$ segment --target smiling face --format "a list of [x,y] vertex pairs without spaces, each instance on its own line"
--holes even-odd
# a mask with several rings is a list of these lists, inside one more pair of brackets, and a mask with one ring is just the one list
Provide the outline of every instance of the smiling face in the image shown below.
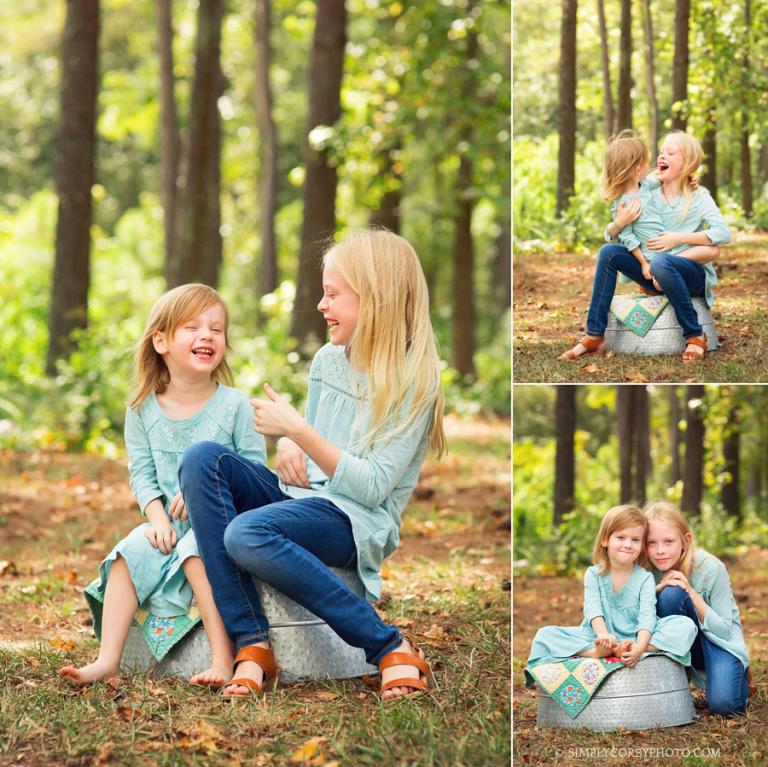
[[607,547],[607,556],[612,568],[626,567],[636,561],[641,553],[645,529],[643,525],[638,524],[614,532],[601,544]]
[[170,334],[158,332],[152,337],[155,349],[164,359],[172,378],[176,375],[193,376],[203,375],[210,377],[222,361],[226,350],[226,315],[222,304],[214,304],[207,309],[185,320]]
[[327,264],[323,271],[323,296],[317,307],[322,314],[329,327],[330,342],[335,345],[347,346],[350,342],[354,333],[357,322],[360,301],[359,297],[340,273],[332,264]]
[[684,164],[684,159],[679,142],[672,137],[668,137],[665,141],[657,160],[658,178],[661,182],[678,180],[681,177]]
[[687,533],[684,537],[678,528],[671,524],[660,520],[650,521],[646,542],[646,552],[649,560],[654,567],[663,572],[677,567],[686,549],[691,544],[691,534]]

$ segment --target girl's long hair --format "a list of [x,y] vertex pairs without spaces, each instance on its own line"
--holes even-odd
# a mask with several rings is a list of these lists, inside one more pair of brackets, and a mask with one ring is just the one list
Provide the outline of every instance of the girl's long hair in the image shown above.
[[599,566],[599,575],[610,571],[610,563],[607,550],[607,541],[613,533],[637,525],[642,526],[644,530],[643,539],[643,550],[645,544],[648,522],[641,508],[635,505],[625,504],[610,508],[603,518],[594,545],[592,555],[592,562]]
[[649,154],[647,147],[634,131],[627,129],[621,131],[610,139],[606,149],[602,175],[602,194],[605,200],[614,200],[620,197],[623,187],[632,177],[636,168],[643,162],[647,162]]
[[443,423],[444,402],[441,386],[441,366],[430,318],[428,289],[417,253],[404,238],[383,229],[370,229],[350,233],[328,250],[324,257],[324,265],[335,268],[359,297],[359,308],[356,326],[349,344],[349,355],[352,368],[366,375],[366,398],[370,406],[370,417],[366,433],[356,447],[364,452],[378,439],[388,439],[408,431],[429,410],[432,414],[429,429],[429,448],[439,456],[444,452],[446,445]]
[[[676,528],[683,540],[686,534],[691,534],[691,543],[684,547],[680,559],[673,565],[672,569],[680,570],[688,579],[694,567],[694,545],[692,532],[683,514],[675,504],[665,501],[657,501],[648,505],[645,510],[645,516],[649,523],[655,521],[664,522]],[[646,568],[653,568],[653,564],[646,557],[643,563]]]
[[690,177],[700,166],[703,158],[703,151],[700,144],[693,136],[679,130],[668,133],[665,140],[673,140],[679,148],[683,161],[680,179],[680,188],[684,198],[684,205],[679,220],[684,220],[690,207],[694,195],[696,191],[691,184]]
[[[229,313],[225,303],[217,291],[207,285],[193,283],[179,286],[162,295],[151,309],[142,337],[135,347],[134,368],[135,388],[128,407],[139,409],[144,400],[153,392],[161,393],[166,390],[170,381],[170,374],[163,358],[154,348],[153,337],[158,332],[172,336],[179,327],[187,320],[198,315],[218,303],[224,309],[226,349],[230,350],[229,337]],[[232,372],[224,356],[212,374],[212,379],[231,386],[233,380]]]

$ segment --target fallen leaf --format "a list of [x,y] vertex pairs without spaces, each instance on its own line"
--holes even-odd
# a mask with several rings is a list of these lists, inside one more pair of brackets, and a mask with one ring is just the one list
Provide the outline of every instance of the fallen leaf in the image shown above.
[[320,744],[325,738],[321,736],[312,738],[307,741],[294,753],[290,759],[291,763],[297,764],[307,762],[314,758],[318,751]]
[[592,363],[579,368],[582,372],[591,373],[595,373],[599,372],[600,368],[596,364]]
[[18,575],[18,571],[14,562],[5,560],[0,560],[0,576],[11,575]]
[[62,637],[55,637],[55,638],[48,640],[50,645],[55,649],[60,650],[64,652],[72,652],[76,648],[76,644],[74,641],[61,638]]
[[328,690],[321,690],[316,692],[314,697],[319,700],[324,701],[329,701],[337,699],[340,696],[336,693]]

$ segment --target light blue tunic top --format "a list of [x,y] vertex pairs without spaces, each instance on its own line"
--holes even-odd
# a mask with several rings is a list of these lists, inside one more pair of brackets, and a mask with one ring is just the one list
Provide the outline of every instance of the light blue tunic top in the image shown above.
[[597,635],[591,625],[593,618],[603,616],[608,633],[615,635],[618,641],[627,639],[635,641],[640,630],[645,629],[651,633],[650,644],[686,665],[690,663],[690,648],[696,635],[695,623],[685,616],[670,616],[657,619],[655,585],[652,574],[636,564],[630,576],[619,591],[614,591],[610,571],[600,575],[598,565],[591,566],[585,571],[583,621],[579,626],[569,627],[550,626],[539,629],[533,641],[528,662],[529,666],[566,659],[593,647]]
[[[639,217],[620,232],[617,239],[630,250],[639,247],[650,261],[655,253],[647,248],[647,239],[664,231],[675,232],[705,232],[712,245],[723,245],[731,242],[731,234],[725,219],[706,188],[700,187],[693,193],[686,215],[680,218],[685,206],[685,198],[682,194],[669,204],[662,199],[660,181],[648,177],[641,184],[636,194],[624,195],[613,204],[612,211],[614,217],[620,202],[629,202],[635,195],[641,200],[642,210]],[[705,297],[709,307],[715,302],[713,289],[717,282],[717,276],[712,262],[701,265],[705,272]],[[669,250],[672,255],[676,255],[692,246],[682,243]],[[606,239],[611,240],[610,235],[606,232]]]
[[[266,463],[266,448],[263,436],[254,431],[251,408],[245,395],[236,389],[220,384],[213,395],[200,411],[188,418],[177,420],[169,418],[161,409],[153,392],[145,399],[139,410],[127,408],[125,423],[125,439],[129,457],[130,486],[142,512],[152,500],[160,498],[167,513],[171,501],[179,491],[178,470],[183,451],[194,443],[210,440],[229,447],[250,460]],[[135,587],[140,607],[155,616],[170,617],[186,614],[192,601],[192,592],[181,568],[182,563],[191,556],[200,556],[189,519],[172,521],[178,537],[177,544],[168,555],[151,546],[144,534],[150,525],[146,523],[140,525],[119,542],[100,565],[98,579],[88,586],[86,592],[98,632],[101,607],[111,564],[119,554],[125,559]]]
[[389,440],[382,438],[364,453],[354,445],[367,431],[370,415],[365,400],[365,376],[353,370],[347,358],[345,348],[328,343],[317,352],[310,367],[308,393],[305,416],[309,424],[325,438],[341,450],[341,457],[331,480],[307,455],[309,489],[279,484],[284,493],[294,498],[317,496],[326,497],[345,513],[350,520],[357,551],[357,568],[369,599],[379,599],[381,586],[379,570],[383,560],[397,548],[402,514],[416,484],[428,443],[428,430],[432,412],[425,412],[412,429]]
[[[709,607],[701,627],[705,637],[717,646],[729,652],[740,660],[745,668],[749,666],[749,657],[745,641],[738,607],[734,598],[727,569],[721,560],[702,549],[696,549],[694,556],[694,567],[688,579],[691,586],[702,598]],[[706,687],[706,672],[693,670],[693,681],[700,687]],[[661,581],[663,573],[654,568],[653,573],[656,583]]]

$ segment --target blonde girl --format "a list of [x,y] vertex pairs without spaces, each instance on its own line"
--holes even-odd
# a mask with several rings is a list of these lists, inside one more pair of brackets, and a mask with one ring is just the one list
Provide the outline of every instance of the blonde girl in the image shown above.
[[[189,679],[191,683],[219,689],[232,677],[232,646],[216,606],[179,488],[178,469],[183,451],[196,441],[213,440],[244,459],[264,461],[266,454],[264,438],[253,430],[251,409],[245,395],[230,387],[232,376],[225,357],[228,346],[228,311],[220,295],[207,285],[189,284],[175,288],[160,298],[152,309],[135,355],[136,388],[126,412],[125,434],[132,491],[147,521],[118,543],[99,567],[99,577],[85,590],[94,618],[94,626],[101,642],[97,660],[83,667],[65,666],[58,673],[74,685],[85,685],[117,675],[127,634],[139,607],[150,615],[142,616],[145,632],[149,627],[150,648],[158,659],[201,618],[211,646],[212,666]],[[189,618],[193,596],[198,606]]]
[[696,685],[705,689],[710,712],[727,716],[744,712],[749,691],[749,660],[738,608],[733,596],[727,569],[719,559],[694,545],[693,535],[683,515],[674,503],[654,502],[645,510],[649,527],[646,545],[646,564],[651,570],[656,582],[658,616],[688,616],[696,626],[696,634],[691,649],[693,679]]
[[620,505],[609,510],[603,518],[595,543],[592,556],[593,566],[587,569],[584,579],[584,619],[578,627],[563,627],[549,626],[541,629],[535,634],[527,666],[549,663],[575,656],[598,658],[617,656],[625,666],[634,666],[646,651],[663,650],[683,663],[688,663],[690,646],[695,635],[695,627],[690,619],[679,617],[656,619],[654,582],[649,573],[637,564],[643,551],[647,525],[642,509],[633,505]]
[[425,690],[430,671],[422,652],[401,636],[397,628],[382,621],[367,600],[353,592],[329,567],[355,568],[370,600],[380,597],[380,562],[398,546],[401,516],[417,480],[426,449],[431,448],[438,456],[445,448],[439,359],[429,317],[427,287],[418,257],[408,241],[384,230],[350,233],[324,255],[323,296],[317,307],[328,324],[330,341],[317,352],[310,367],[307,404],[304,418],[265,383],[266,399],[253,400],[255,430],[279,438],[275,472],[261,462],[246,461],[220,445],[208,442],[187,450],[180,473],[182,489],[225,626],[237,646],[236,677],[224,691],[225,696],[257,694],[275,683],[279,670],[269,642],[269,625],[251,581],[253,574],[323,619],[347,643],[364,649],[368,662],[378,665],[382,673],[381,695],[387,700]]
[[[618,237],[622,243],[605,245],[599,253],[587,323],[587,334],[573,348],[561,355],[561,359],[574,360],[588,353],[602,353],[604,349],[604,333],[618,273],[624,275],[647,292],[663,293],[672,305],[686,342],[682,358],[685,363],[702,360],[708,344],[692,301],[693,297],[703,296],[711,307],[714,301],[713,288],[717,280],[712,262],[719,256],[719,245],[730,242],[731,236],[725,220],[708,192],[692,183],[692,175],[702,163],[702,150],[696,139],[683,132],[673,132],[666,137],[657,161],[655,179],[639,186],[636,194],[631,194],[633,184],[639,184],[644,173],[642,158],[627,173],[621,173],[622,159],[633,163],[639,154],[617,147],[616,185],[605,185],[614,194],[621,184],[622,197],[614,208],[614,219],[606,230],[607,237]],[[629,251],[638,247],[649,259],[650,278],[636,254]],[[633,143],[630,136],[618,139],[628,146]]]

